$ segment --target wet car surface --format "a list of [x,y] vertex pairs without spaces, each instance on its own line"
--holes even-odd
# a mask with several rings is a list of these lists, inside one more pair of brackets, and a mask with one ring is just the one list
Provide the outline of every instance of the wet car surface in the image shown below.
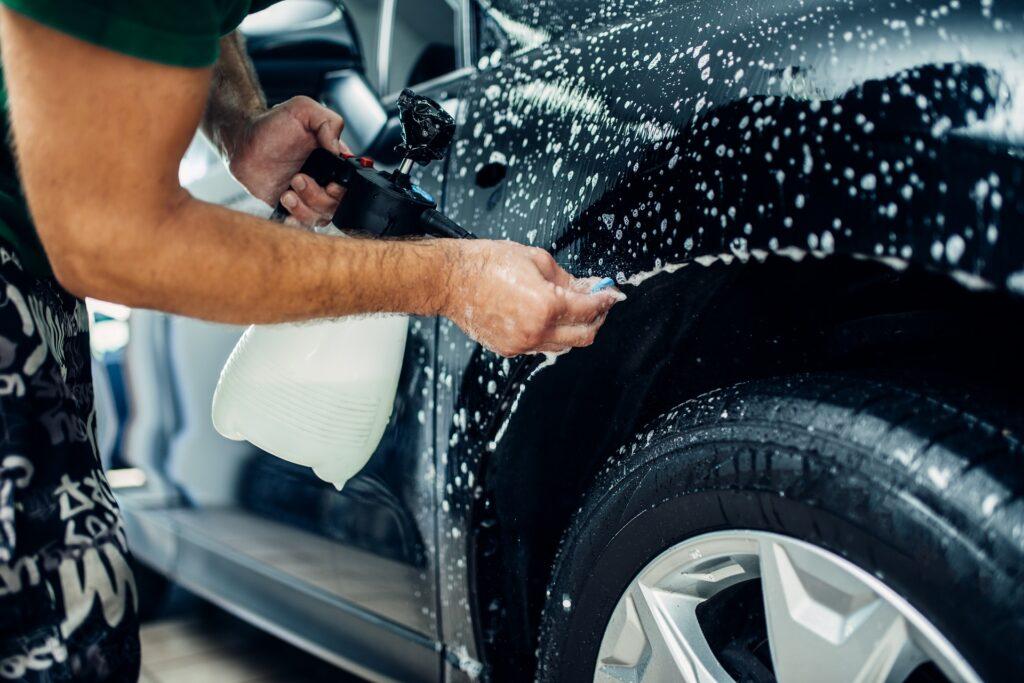
[[[339,493],[304,469],[206,435],[181,448],[182,433],[200,434],[216,374],[239,331],[173,319],[136,320],[149,374],[173,378],[175,415],[159,417],[125,449],[124,463],[147,471],[147,486],[123,494],[133,545],[143,561],[215,601],[243,607],[250,618],[359,673],[401,680],[476,677],[519,681],[535,675],[537,640],[559,546],[602,472],[675,405],[738,382],[824,371],[961,375],[1003,397],[1019,377],[1019,296],[1024,293],[1024,5],[1018,2],[724,2],[498,0],[460,5],[454,16],[454,63],[416,89],[450,109],[459,125],[449,158],[426,169],[419,181],[451,218],[485,238],[510,239],[548,249],[573,275],[613,276],[630,299],[614,310],[594,347],[556,358],[501,358],[479,347],[447,320],[413,319],[392,422],[371,462]],[[1020,546],[1016,470],[993,464],[992,510],[999,530],[966,532],[995,556]],[[373,70],[354,41],[336,38],[330,71],[315,87],[352,122],[339,86]],[[260,211],[209,169],[189,189],[213,201]],[[999,673],[1021,664],[1010,655],[1000,663],[983,644],[954,642],[979,672]],[[358,33],[367,3],[353,3],[337,34]],[[386,128],[360,148],[387,162]],[[254,55],[266,73],[287,68],[268,50]],[[1005,620],[997,631],[1011,643],[1022,639],[1021,624]],[[394,113],[394,98],[377,82],[385,119]],[[945,608],[917,605],[942,625],[950,620]],[[821,544],[857,563],[840,538]],[[941,498],[960,471],[939,476]],[[918,484],[934,488],[936,479],[921,473]],[[286,24],[267,35],[292,35]]]

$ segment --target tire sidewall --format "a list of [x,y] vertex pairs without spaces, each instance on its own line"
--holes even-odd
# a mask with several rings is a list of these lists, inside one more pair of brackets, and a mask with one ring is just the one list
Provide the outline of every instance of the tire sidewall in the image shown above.
[[[860,447],[823,434],[808,436],[806,429],[741,423],[729,425],[709,425],[671,434],[645,446],[594,487],[603,493],[588,500],[561,548],[542,621],[539,679],[554,681],[592,680],[598,650],[612,611],[628,585],[644,566],[671,546],[708,532],[742,529],[770,532],[793,537],[833,552],[879,578],[928,618],[958,649],[984,678],[993,680],[1021,670],[1021,648],[993,647],[992,622],[983,616],[1005,612],[1008,597],[1004,577],[991,569],[963,534],[951,533],[946,522],[905,494],[899,474]],[[1022,646],[1018,620],[1003,632]],[[562,605],[567,597],[572,607],[568,610]]]

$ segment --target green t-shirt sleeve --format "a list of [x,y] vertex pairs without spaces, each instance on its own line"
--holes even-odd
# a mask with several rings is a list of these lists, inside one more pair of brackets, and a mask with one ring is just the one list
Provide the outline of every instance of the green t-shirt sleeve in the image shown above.
[[209,66],[218,58],[219,38],[234,29],[249,10],[250,0],[0,0],[6,6],[50,27],[91,43],[133,56],[170,65],[189,67]]

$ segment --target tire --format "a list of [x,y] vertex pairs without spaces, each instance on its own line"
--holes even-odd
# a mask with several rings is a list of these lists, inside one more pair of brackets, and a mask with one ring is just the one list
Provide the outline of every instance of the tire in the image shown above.
[[[1024,680],[1024,523],[1022,447],[1011,427],[964,411],[932,395],[892,383],[850,375],[827,374],[752,382],[716,391],[682,404],[657,420],[603,468],[563,538],[554,566],[539,633],[538,679],[545,681],[592,681],[599,647],[615,606],[634,577],[665,549],[703,534],[733,529],[780,534],[835,554],[877,578],[926,618],[984,680]],[[731,676],[745,680],[774,680],[770,660],[765,671],[730,669]]]

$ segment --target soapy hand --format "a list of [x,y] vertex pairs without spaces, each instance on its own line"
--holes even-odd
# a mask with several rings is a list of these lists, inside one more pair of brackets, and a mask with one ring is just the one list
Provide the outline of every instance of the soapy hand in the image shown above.
[[273,207],[279,200],[291,215],[291,220],[305,226],[323,225],[329,222],[345,191],[334,182],[323,188],[307,175],[298,172],[308,155],[319,146],[337,154],[351,152],[339,139],[344,123],[341,116],[308,97],[294,97],[251,119],[229,150],[231,173],[255,196]]
[[478,240],[451,240],[456,256],[447,286],[448,294],[442,312],[478,342],[499,354],[508,357],[527,353],[556,352],[591,345],[611,306],[626,297],[613,287],[590,294],[590,289],[600,278],[576,279],[560,267],[547,251],[506,241]]

